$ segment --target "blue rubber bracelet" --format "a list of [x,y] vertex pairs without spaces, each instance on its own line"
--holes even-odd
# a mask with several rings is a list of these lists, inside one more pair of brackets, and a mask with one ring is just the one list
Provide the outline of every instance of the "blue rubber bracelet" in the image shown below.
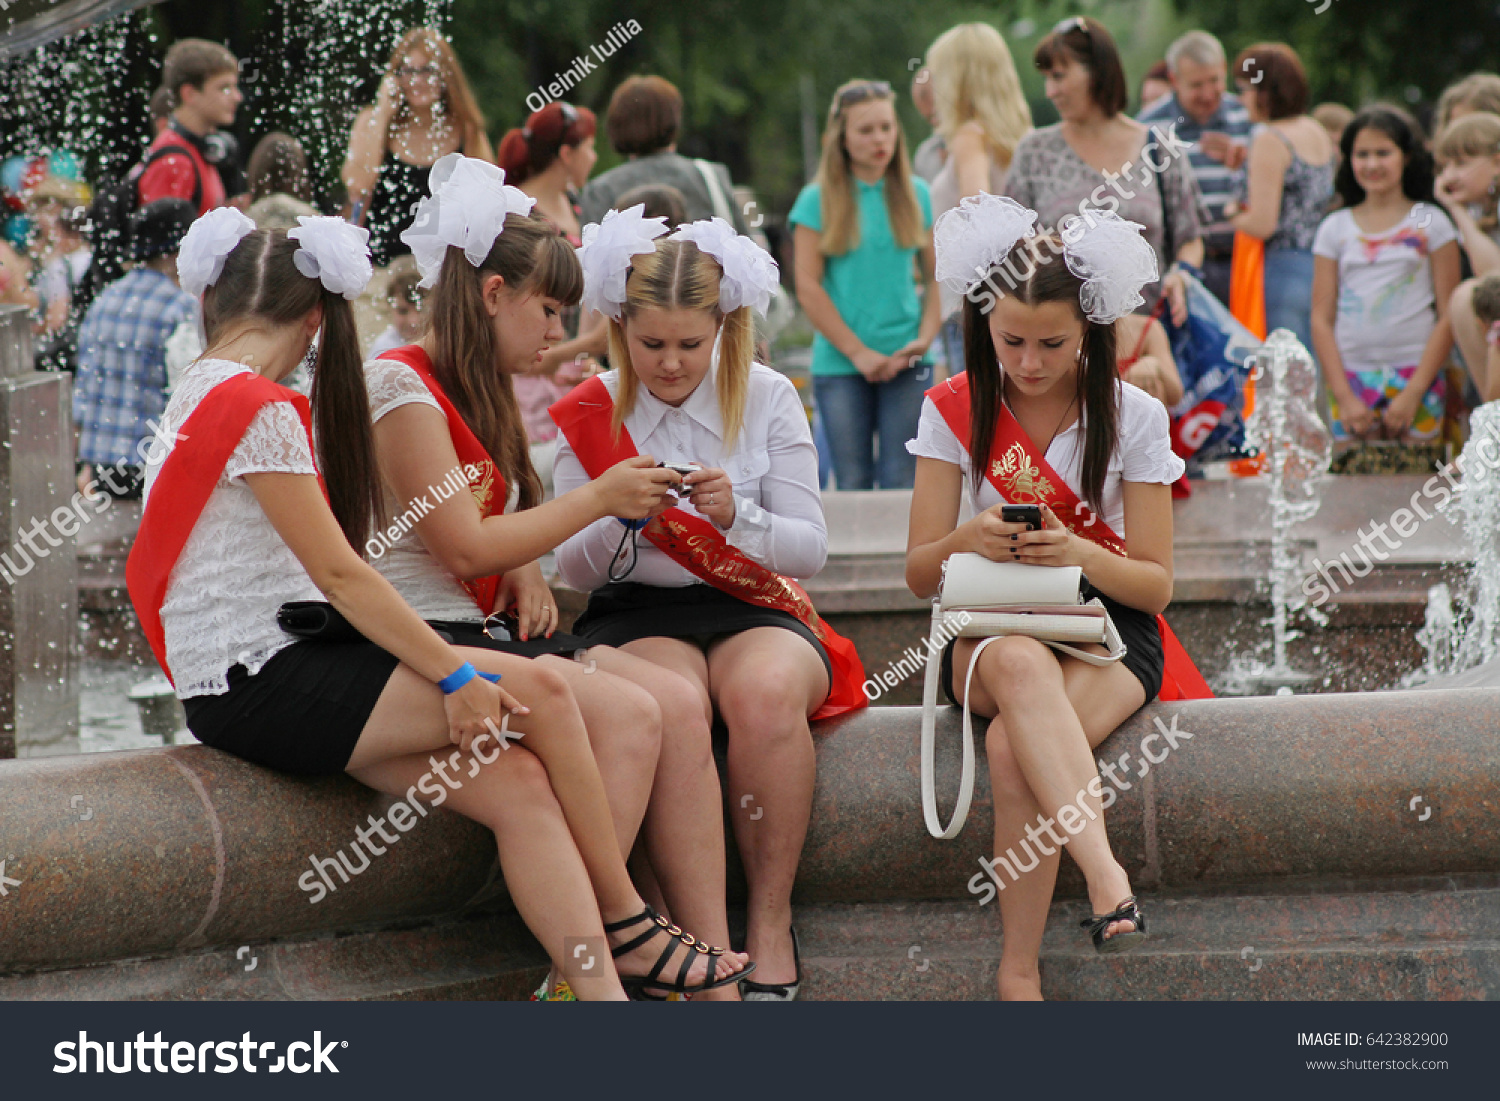
[[445,695],[453,693],[460,689],[479,674],[473,665],[466,661],[455,671],[437,682],[438,687],[442,690]]
[[500,683],[503,675],[483,672],[478,672],[477,675],[481,678],[496,684]]

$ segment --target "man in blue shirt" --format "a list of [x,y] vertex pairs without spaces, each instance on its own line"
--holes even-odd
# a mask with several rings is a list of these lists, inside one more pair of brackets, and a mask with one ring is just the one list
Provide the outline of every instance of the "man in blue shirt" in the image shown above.
[[79,433],[80,487],[94,479],[101,490],[119,499],[140,498],[145,460],[167,402],[166,342],[181,322],[194,316],[198,303],[180,288],[175,261],[181,241],[197,214],[190,201],[167,197],[144,206],[131,217],[131,255],[139,262],[121,278],[105,287],[88,309],[80,329],[73,413]]
[[1227,304],[1234,232],[1223,214],[1226,202],[1241,197],[1244,189],[1244,167],[1252,124],[1247,111],[1235,96],[1226,91],[1227,65],[1225,53],[1217,38],[1203,31],[1192,31],[1173,42],[1166,54],[1173,93],[1142,111],[1138,120],[1145,124],[1175,125],[1178,138],[1195,144],[1188,158],[1200,190],[1207,219],[1202,229],[1205,249],[1204,281],[1210,291]]

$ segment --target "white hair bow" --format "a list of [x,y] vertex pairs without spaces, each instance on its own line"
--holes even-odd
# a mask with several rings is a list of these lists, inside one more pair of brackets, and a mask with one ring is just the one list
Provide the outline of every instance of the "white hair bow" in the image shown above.
[[399,235],[412,252],[422,276],[419,286],[424,289],[434,286],[449,246],[462,248],[470,264],[477,267],[483,263],[503,229],[507,214],[529,214],[537,201],[514,186],[505,185],[505,171],[488,162],[454,153],[440,158],[432,167],[429,179],[430,195],[422,199],[415,210],[413,224]]
[[226,258],[245,236],[256,229],[255,223],[241,211],[232,207],[219,207],[203,215],[194,221],[182,241],[177,262],[180,285],[185,292],[196,298],[201,297],[207,287],[213,285],[221,275]]
[[935,253],[935,278],[956,295],[962,296],[984,279],[992,268],[1002,263],[1019,240],[1036,236],[1035,224],[1039,215],[1010,198],[981,192],[965,199],[937,219],[933,230]]
[[292,258],[297,268],[308,279],[319,279],[328,291],[352,301],[360,296],[372,276],[372,266],[368,246],[369,232],[366,228],[354,226],[341,218],[298,216],[298,227],[287,231],[288,238],[299,242],[300,246]]
[[[1141,234],[1144,226],[1122,219],[1113,211],[1089,209],[1063,220],[1059,228],[1063,256],[1069,270],[1084,283],[1080,291],[1080,308],[1095,324],[1110,324],[1145,302],[1139,291],[1159,278],[1155,254]],[[939,217],[934,227],[935,277],[957,295],[967,295],[1025,239],[1036,237],[1037,214],[1011,199],[980,192]]]
[[777,265],[768,253],[749,238],[738,234],[730,224],[722,219],[716,217],[682,225],[669,239],[693,242],[703,252],[713,257],[720,265],[723,271],[719,295],[719,310],[726,315],[743,306],[750,306],[764,317],[767,313],[771,299],[780,289]]
[[1070,271],[1084,281],[1080,293],[1080,304],[1085,314],[1097,324],[1110,324],[1144,304],[1141,288],[1157,282],[1159,273],[1155,252],[1142,235],[1145,226],[1122,219],[1115,211],[1087,210],[1064,221],[1059,229],[1064,245],[1064,259]]
[[655,251],[655,240],[667,232],[665,218],[644,218],[644,204],[637,204],[623,211],[609,210],[601,222],[584,226],[578,256],[584,275],[584,290],[581,304],[584,313],[594,310],[617,320],[626,297],[626,283],[633,256]]

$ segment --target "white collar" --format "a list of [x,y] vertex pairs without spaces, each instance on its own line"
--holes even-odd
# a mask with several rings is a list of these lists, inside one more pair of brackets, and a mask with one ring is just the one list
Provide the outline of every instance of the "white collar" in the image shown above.
[[[675,407],[706,429],[722,442],[724,436],[724,427],[719,405],[717,389],[718,356],[716,352],[708,373],[689,397],[679,406]],[[657,398],[645,385],[638,380],[637,399],[630,418],[636,421],[641,430],[637,438],[643,439],[650,436],[673,407]]]

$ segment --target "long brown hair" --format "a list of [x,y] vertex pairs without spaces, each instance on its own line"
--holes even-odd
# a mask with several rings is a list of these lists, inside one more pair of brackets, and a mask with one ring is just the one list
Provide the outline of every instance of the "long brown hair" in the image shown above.
[[482,287],[487,276],[499,274],[513,294],[543,294],[571,307],[582,298],[583,275],[574,250],[543,217],[509,214],[486,259],[477,268],[470,264],[462,249],[449,246],[430,303],[429,332],[433,348],[434,376],[509,485],[519,487],[518,509],[529,509],[542,501],[542,485],[530,459],[527,438],[510,377],[500,370],[494,323],[485,306]]
[[299,246],[282,231],[261,229],[246,235],[226,258],[220,278],[204,292],[203,318],[208,347],[212,347],[231,325],[249,321],[279,327],[297,323],[321,303],[323,319],[311,395],[319,463],[327,487],[331,508],[351,546],[362,555],[373,522],[385,525],[360,346],[351,303],[298,271],[292,259]]
[[[460,151],[467,151],[485,135],[486,128],[483,114],[467,80],[458,57],[449,42],[434,27],[415,27],[401,37],[392,51],[387,65],[387,76],[396,81],[396,71],[409,53],[419,49],[427,53],[440,70],[443,87],[442,102],[445,115],[457,129],[461,140]],[[404,94],[399,97],[385,140],[388,145],[394,133],[409,120],[410,113]]]
[[[1119,379],[1114,325],[1099,325],[1086,318],[1080,304],[1081,280],[1069,270],[1064,259],[1061,239],[1054,233],[1025,240],[1014,249],[1003,267],[995,264],[984,278],[1000,277],[1020,302],[1033,306],[1055,301],[1067,301],[1084,327],[1077,380],[1085,436],[1080,495],[1098,515],[1103,515],[1102,497],[1109,461],[1118,443]],[[971,412],[969,445],[972,483],[976,494],[984,483],[1001,406],[1002,377],[987,315],[994,302],[992,295],[968,295],[963,307],[965,362],[969,377]]]
[[[635,256],[628,272],[622,318],[627,321],[643,308],[705,310],[722,320],[716,386],[723,425],[726,453],[731,450],[743,425],[748,383],[754,352],[754,325],[749,306],[742,306],[726,315],[719,310],[719,294],[723,271],[718,262],[692,242],[660,238],[655,241],[656,252]],[[640,384],[631,360],[622,322],[612,319],[609,324],[610,362],[618,368],[619,390],[615,400],[612,427],[617,437],[624,421],[633,408]]]
[[[844,83],[834,94],[822,140],[822,154],[816,180],[819,187],[822,231],[819,236],[820,251],[826,256],[844,255],[856,247],[860,240],[859,212],[849,155],[845,146],[846,109],[864,102],[889,101],[894,106],[895,94],[888,85],[856,80]],[[919,248],[924,242],[921,211],[914,185],[904,133],[897,118],[895,125],[895,149],[884,174],[886,207],[892,235],[901,249]]]

